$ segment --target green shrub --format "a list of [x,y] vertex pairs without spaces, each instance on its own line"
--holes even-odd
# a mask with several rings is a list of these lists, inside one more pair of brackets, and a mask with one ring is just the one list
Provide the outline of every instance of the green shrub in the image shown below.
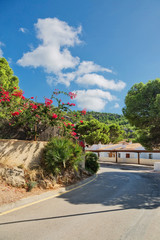
[[30,182],[27,182],[26,186],[27,184],[27,192],[31,192],[31,191],[35,186],[36,188],[37,182],[33,181],[28,181]]
[[63,175],[64,173],[64,171],[74,169],[78,170],[78,166],[80,162],[81,160],[82,162],[82,147],[80,147],[78,143],[75,143],[71,140],[72,139],[55,137],[50,140],[45,148],[44,154],[44,158],[45,164],[48,170],[49,171],[53,173],[55,175],[59,175],[59,174]]
[[87,154],[86,152],[85,161],[85,166],[86,170],[90,171],[91,173],[95,173],[97,172],[99,168],[98,157],[95,153],[89,152]]

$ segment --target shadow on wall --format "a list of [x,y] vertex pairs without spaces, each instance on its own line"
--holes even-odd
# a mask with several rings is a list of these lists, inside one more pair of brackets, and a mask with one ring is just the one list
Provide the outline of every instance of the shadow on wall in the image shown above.
[[81,189],[74,190],[74,191],[61,196],[58,198],[62,198],[71,203],[76,205],[81,204],[101,204],[107,206],[114,206],[119,205],[123,209],[152,209],[160,207],[160,176],[155,173],[143,173],[141,172],[137,173],[125,172],[127,173],[121,172],[114,172],[114,169],[113,172],[106,172],[99,174],[96,180],[90,184],[85,186]]
[[36,165],[39,164],[42,158],[44,148],[47,143],[47,142],[38,141],[38,142],[33,141],[13,140],[0,140],[0,163],[5,164],[9,166],[17,166],[22,165],[26,168],[31,168]]

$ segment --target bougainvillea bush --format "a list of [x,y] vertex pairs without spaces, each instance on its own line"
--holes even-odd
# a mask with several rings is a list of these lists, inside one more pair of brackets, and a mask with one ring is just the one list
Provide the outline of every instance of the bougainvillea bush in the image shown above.
[[59,95],[66,94],[70,99],[74,99],[76,96],[76,94],[72,92],[68,93],[61,91],[54,91],[51,97],[51,99],[47,98],[44,99],[44,103],[38,103],[37,100],[32,97],[30,99],[26,99],[23,94],[23,90],[18,90],[15,87],[13,92],[5,91],[4,87],[0,87],[0,106],[6,119],[8,120],[10,125],[13,126],[17,125],[22,127],[27,134],[29,139],[35,138],[43,131],[49,126],[58,126],[60,135],[65,136],[70,136],[76,138],[76,134],[74,126],[76,121],[78,121],[78,116],[73,116],[72,112],[70,108],[76,104],[70,102],[64,103],[59,99]]

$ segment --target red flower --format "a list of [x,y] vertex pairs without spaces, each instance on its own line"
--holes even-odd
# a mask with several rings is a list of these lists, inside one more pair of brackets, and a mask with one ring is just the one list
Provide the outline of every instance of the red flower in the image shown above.
[[53,102],[51,99],[45,98],[45,105],[48,106],[52,104]]
[[69,95],[72,100],[74,98],[78,95],[72,92],[69,92]]
[[68,105],[72,106],[76,106],[75,105],[74,103],[72,103]]
[[86,110],[88,109],[84,108],[82,111],[82,115],[86,115]]
[[74,132],[69,133],[73,136],[76,136],[77,134],[77,133],[73,131]]
[[19,112],[13,112],[12,115],[13,116],[19,115]]
[[53,113],[52,118],[55,119],[58,117],[55,113]]
[[62,121],[64,118],[65,117],[61,117]]
[[74,127],[74,124],[72,124],[70,125]]
[[83,120],[80,120],[80,123],[83,123]]
[[85,146],[85,145],[83,141],[79,141],[79,145],[84,148]]
[[34,99],[34,97],[31,97],[31,99]]
[[38,106],[32,103],[30,103],[30,105],[32,108],[33,109],[37,109],[38,107]]
[[24,93],[22,90],[18,90],[20,91],[15,91],[12,95],[12,96],[16,96],[17,97],[22,98]]

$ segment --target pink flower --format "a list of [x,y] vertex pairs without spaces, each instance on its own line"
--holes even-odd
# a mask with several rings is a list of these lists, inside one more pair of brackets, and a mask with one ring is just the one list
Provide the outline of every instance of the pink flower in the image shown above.
[[55,113],[53,113],[52,118],[55,119],[58,117]]

